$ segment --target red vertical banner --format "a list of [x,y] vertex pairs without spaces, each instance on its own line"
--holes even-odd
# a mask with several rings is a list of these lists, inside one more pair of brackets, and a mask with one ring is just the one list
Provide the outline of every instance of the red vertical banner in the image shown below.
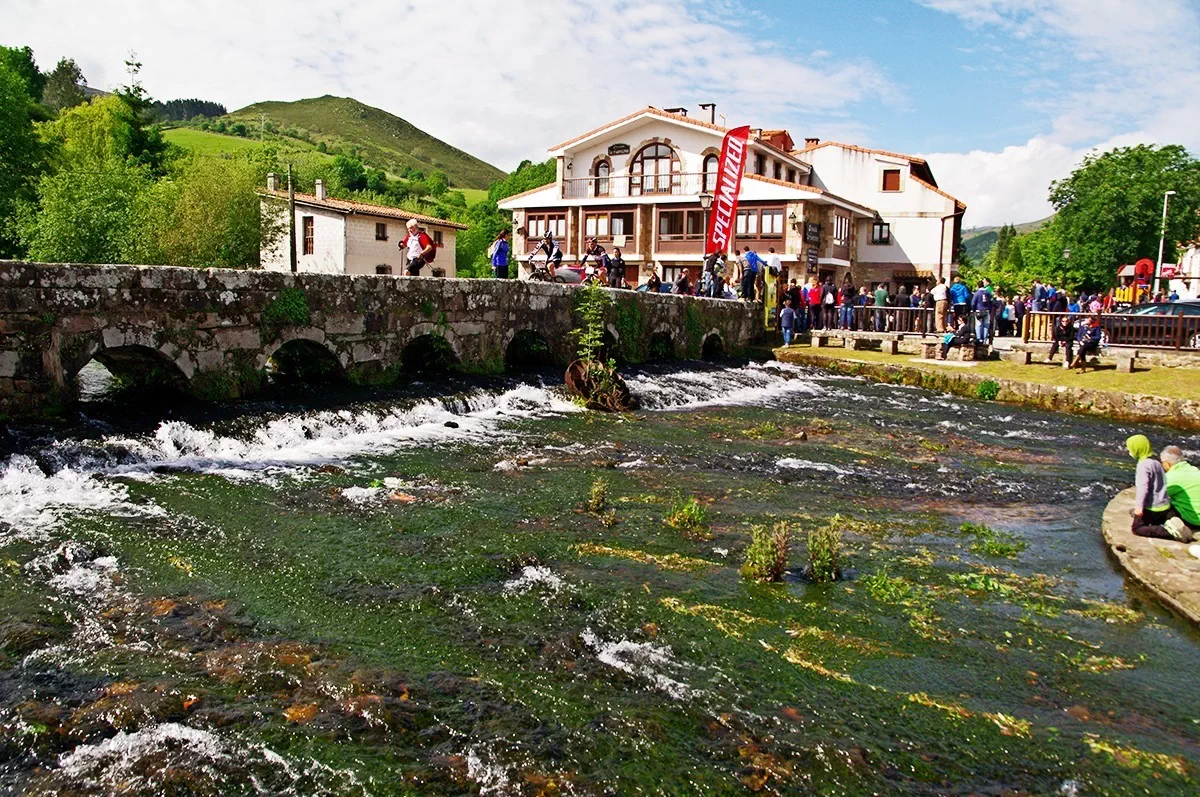
[[726,252],[733,236],[739,193],[747,155],[747,142],[750,126],[743,126],[728,131],[724,137],[716,180],[712,212],[706,239],[705,256],[717,251]]

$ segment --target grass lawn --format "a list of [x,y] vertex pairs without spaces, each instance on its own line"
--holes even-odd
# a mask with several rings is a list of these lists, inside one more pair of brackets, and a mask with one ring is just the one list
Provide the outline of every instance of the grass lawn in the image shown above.
[[450,189],[463,193],[468,205],[473,205],[485,200],[488,198],[488,191],[485,189],[463,188],[454,188]]
[[[206,155],[220,155],[236,153],[252,149],[260,145],[258,139],[245,138],[185,127],[166,129],[163,136],[167,141],[190,151]],[[300,152],[317,154],[324,158],[331,158],[332,156],[316,152],[315,148],[305,142],[293,139],[282,139],[276,138],[266,142],[276,146],[280,153]]]
[[1096,390],[1184,399],[1194,399],[1200,395],[1200,369],[1153,367],[1130,374],[1117,372],[1113,366],[1102,366],[1100,370],[1089,370],[1082,374],[1073,370],[1069,371],[1061,367],[1061,355],[1053,365],[1037,363],[1027,366],[1001,361],[987,361],[970,368],[915,361],[913,355],[890,355],[875,351],[855,351],[795,345],[788,349],[775,349],[777,359],[787,361],[789,352],[817,357],[899,365],[935,372],[960,371],[980,376],[1018,380],[1033,383],[1087,388]]

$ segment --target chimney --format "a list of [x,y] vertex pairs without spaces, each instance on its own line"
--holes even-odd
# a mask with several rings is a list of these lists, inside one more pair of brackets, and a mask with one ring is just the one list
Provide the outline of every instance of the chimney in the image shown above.
[[266,175],[267,179],[267,190],[273,192],[278,189],[277,181],[277,177],[274,172],[270,172]]
[[810,148],[819,145],[821,139],[817,138],[809,137],[811,138],[805,138],[805,147]]
[[315,182],[315,195],[318,200],[326,200],[326,190],[324,181],[318,178]]
[[710,114],[710,123],[715,125],[716,119],[716,103],[700,103],[698,107],[702,110],[709,110]]

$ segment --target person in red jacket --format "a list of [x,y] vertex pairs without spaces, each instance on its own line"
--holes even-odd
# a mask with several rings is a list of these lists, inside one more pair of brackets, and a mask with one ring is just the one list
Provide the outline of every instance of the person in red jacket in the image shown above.
[[415,219],[410,219],[407,223],[408,234],[399,244],[407,253],[406,275],[411,276],[420,276],[420,272],[425,263],[431,260],[435,245],[430,236],[420,229],[419,224]]

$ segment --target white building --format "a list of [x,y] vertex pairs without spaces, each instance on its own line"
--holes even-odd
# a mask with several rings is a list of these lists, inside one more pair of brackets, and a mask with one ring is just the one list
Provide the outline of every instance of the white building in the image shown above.
[[[912,284],[954,272],[964,205],[938,189],[924,160],[809,139],[805,148],[796,149],[787,130],[752,130],[731,250],[751,247],[765,257],[772,246],[792,278],[833,276],[838,283],[847,272],[860,284],[899,279]],[[555,182],[503,200],[499,207],[513,211],[514,251],[521,258],[533,250],[545,229],[550,229],[559,241],[567,261],[577,260],[587,238],[595,235],[609,251],[618,246],[640,283],[653,269],[670,281],[684,268],[699,276],[707,222],[698,197],[714,190],[724,128],[686,115],[648,107],[551,148],[558,165]],[[519,274],[527,276],[530,270],[523,262]]]
[[[437,247],[435,261],[422,267],[421,276],[456,277],[455,258],[456,234],[467,226],[401,209],[327,197],[323,181],[317,180],[314,194],[295,193],[297,271],[338,274],[404,274],[408,255],[400,245],[406,234],[406,222],[414,218],[425,228]],[[284,223],[279,237],[273,242],[265,242],[259,256],[262,267],[269,270],[289,271],[288,230]],[[277,188],[274,175],[268,175],[268,190],[261,195],[262,213],[286,213],[287,193]]]
[[1181,254],[1175,275],[1169,282],[1169,290],[1175,290],[1181,299],[1200,299],[1200,243],[1194,243]]

